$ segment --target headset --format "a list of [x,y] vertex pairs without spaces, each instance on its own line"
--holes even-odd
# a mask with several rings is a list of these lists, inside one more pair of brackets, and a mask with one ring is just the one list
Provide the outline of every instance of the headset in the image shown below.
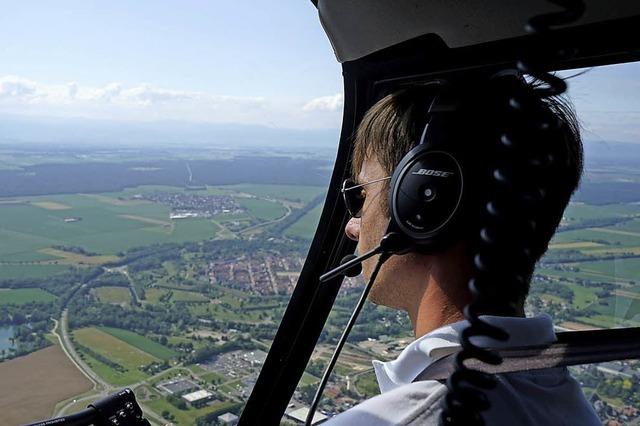
[[438,251],[450,245],[458,231],[457,226],[463,216],[464,207],[467,201],[466,176],[467,171],[462,136],[462,132],[455,132],[456,124],[459,120],[461,104],[459,99],[447,89],[446,84],[437,82],[443,92],[435,95],[427,111],[427,121],[418,144],[405,155],[396,167],[391,180],[389,192],[390,220],[386,234],[399,233],[407,246],[405,250],[428,252]]
[[[357,265],[376,254],[404,254],[411,251],[430,253],[442,251],[457,241],[469,227],[468,223],[470,206],[485,194],[489,171],[478,160],[490,157],[492,147],[473,139],[491,137],[486,132],[487,127],[482,118],[490,118],[486,111],[495,107],[483,98],[489,88],[487,82],[507,76],[520,80],[516,70],[506,70],[493,76],[484,74],[458,81],[437,79],[402,89],[408,93],[415,93],[411,97],[416,133],[421,135],[412,149],[408,151],[395,167],[390,183],[388,196],[390,215],[389,224],[384,236],[377,247],[359,256],[350,255],[344,258],[341,265],[319,277],[322,283],[341,274],[357,275]],[[473,134],[469,128],[479,129]]]

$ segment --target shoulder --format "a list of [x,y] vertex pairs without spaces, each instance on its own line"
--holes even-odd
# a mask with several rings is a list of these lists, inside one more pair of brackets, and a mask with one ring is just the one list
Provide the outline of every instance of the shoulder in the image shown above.
[[423,381],[405,385],[367,400],[333,418],[325,424],[332,426],[339,426],[344,425],[357,426],[361,425],[372,426],[407,425],[437,425],[440,411],[440,401],[445,395],[448,388],[436,381]]

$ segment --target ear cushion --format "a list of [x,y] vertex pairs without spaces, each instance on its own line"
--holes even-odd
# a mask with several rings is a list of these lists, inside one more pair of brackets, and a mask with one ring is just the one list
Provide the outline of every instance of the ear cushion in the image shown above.
[[434,247],[443,243],[443,239],[448,235],[447,230],[459,214],[464,190],[464,179],[462,167],[457,159],[450,153],[437,148],[430,148],[429,144],[420,144],[407,153],[394,172],[390,186],[391,228],[400,231],[411,239],[417,245],[425,247]]

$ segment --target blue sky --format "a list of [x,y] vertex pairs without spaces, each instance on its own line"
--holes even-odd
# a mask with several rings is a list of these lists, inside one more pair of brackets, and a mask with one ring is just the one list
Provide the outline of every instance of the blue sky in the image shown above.
[[[248,106],[264,115],[266,106],[273,111],[269,116],[276,121],[273,125],[294,126],[297,119],[303,121],[300,126],[335,127],[340,103],[336,97],[342,90],[340,70],[311,2],[302,0],[255,1],[151,1],[147,0],[73,1],[21,1],[1,1],[0,31],[0,77],[13,77],[8,83],[17,83],[40,86],[45,92],[59,92],[50,97],[61,98],[68,87],[97,91],[110,87],[112,92],[138,88],[137,95],[144,91],[149,101],[154,96],[178,101],[183,92],[187,98],[212,97],[220,104],[207,108],[209,114],[217,112],[220,118],[211,117],[211,121],[242,121],[238,111],[232,111],[229,117],[225,116],[224,107],[241,109]],[[88,102],[59,102],[59,108],[48,108],[50,114],[127,117],[111,105],[96,108],[90,103],[101,93],[79,96]],[[129,111],[132,119],[163,118],[175,108],[175,119],[189,119],[188,108],[207,107],[192,100],[172,107],[165,105],[158,111]],[[29,108],[22,106],[18,111],[42,114],[47,109],[32,102]],[[259,121],[258,112],[247,113],[246,121]],[[205,114],[194,113],[192,119],[207,121]],[[286,112],[295,111],[294,117],[285,118]],[[328,97],[325,105],[316,98]],[[319,116],[311,112],[332,113]],[[121,110],[127,102],[121,99]],[[315,104],[306,105],[315,98]]]
[[[341,119],[342,87],[340,69],[311,2],[306,0],[248,1],[190,0],[113,0],[105,1],[83,0],[36,1],[32,0],[0,0],[0,113],[61,117],[79,117],[138,121],[167,120],[260,124],[276,127],[312,128],[338,128]],[[632,64],[593,70],[572,81],[571,94],[590,139],[640,142],[640,65]]]

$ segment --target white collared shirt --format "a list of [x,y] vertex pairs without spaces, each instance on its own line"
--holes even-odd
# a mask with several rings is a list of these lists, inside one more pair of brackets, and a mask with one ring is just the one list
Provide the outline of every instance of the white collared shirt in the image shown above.
[[[435,361],[459,349],[458,337],[461,330],[467,325],[467,321],[460,321],[437,329],[417,339],[404,349],[397,359],[387,362],[373,361],[375,371],[381,394],[364,402],[329,420],[326,425],[337,426],[439,425],[442,399],[447,391],[447,387],[437,381],[426,381],[412,382],[426,367]],[[546,426],[563,425],[589,426],[602,424],[584,396],[578,383],[570,375],[566,368],[552,368],[542,370],[504,374],[499,375],[496,389],[486,392],[492,407],[482,415],[487,425],[518,425],[527,426],[542,425]],[[546,315],[529,318],[482,316],[484,320],[507,331],[510,336],[509,341],[501,342],[485,337],[472,338],[475,345],[497,348],[549,344],[556,340],[551,318]]]

